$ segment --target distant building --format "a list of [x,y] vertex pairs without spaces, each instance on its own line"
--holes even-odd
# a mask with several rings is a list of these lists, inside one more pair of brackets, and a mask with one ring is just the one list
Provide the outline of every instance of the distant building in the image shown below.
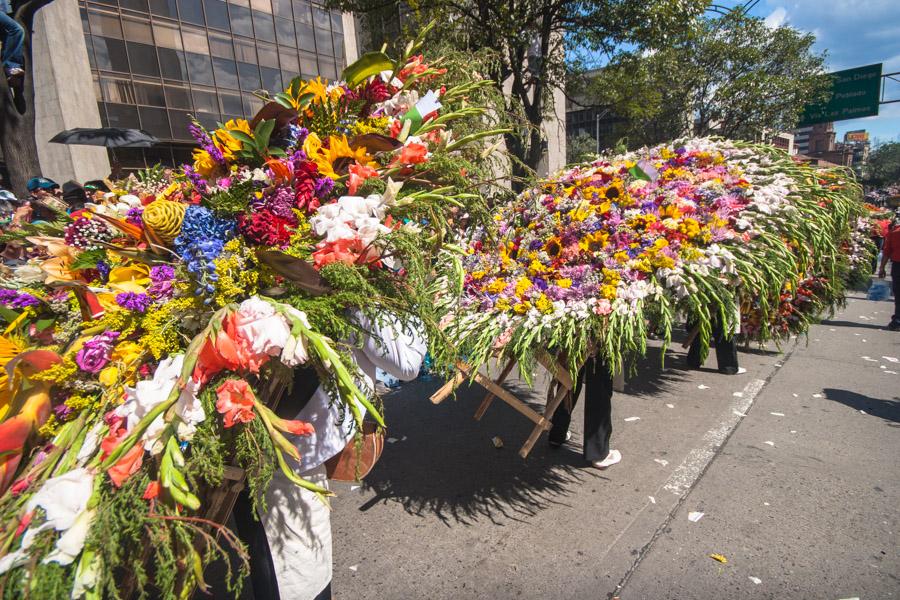
[[796,154],[795,141],[795,135],[792,133],[782,132],[775,135],[771,140],[772,145],[785,151],[790,155]]
[[836,135],[833,122],[828,122],[797,129],[794,133],[797,154],[808,159],[816,159],[817,163],[821,161],[837,165],[849,167],[853,166],[854,156],[853,149],[844,144],[836,143]]
[[851,151],[853,156],[852,166],[857,175],[861,175],[868,162],[870,147],[869,134],[865,129],[845,132],[843,145]]
[[[336,78],[346,64],[358,56],[354,17],[305,0],[55,0],[37,14],[34,39],[35,110],[38,148],[43,174],[60,181],[93,179],[108,176],[111,160],[127,171],[157,164],[173,165],[189,161],[195,143],[187,131],[191,115],[210,128],[231,118],[251,118],[262,105],[255,90],[280,91],[294,76]],[[162,141],[152,148],[117,149],[109,154],[102,148],[49,144],[45,141],[62,129],[102,126],[144,129]]]

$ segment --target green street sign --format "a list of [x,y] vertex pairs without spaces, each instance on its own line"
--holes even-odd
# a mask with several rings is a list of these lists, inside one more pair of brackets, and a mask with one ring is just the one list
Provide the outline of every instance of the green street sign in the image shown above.
[[806,106],[800,120],[799,127],[820,123],[852,119],[869,116],[878,115],[881,81],[882,63],[835,72],[830,74],[832,80],[830,100],[824,103],[811,104]]

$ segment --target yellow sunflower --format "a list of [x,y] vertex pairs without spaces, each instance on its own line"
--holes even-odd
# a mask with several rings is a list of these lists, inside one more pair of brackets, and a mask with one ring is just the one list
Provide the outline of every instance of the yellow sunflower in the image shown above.
[[[321,174],[335,180],[341,177],[335,170],[335,163],[341,159],[347,158],[346,164],[350,165],[355,162],[365,166],[376,166],[372,156],[368,154],[366,147],[351,148],[346,135],[329,136],[328,147],[320,146],[316,148],[315,154],[307,154],[316,163]],[[316,144],[312,143],[310,149]]]

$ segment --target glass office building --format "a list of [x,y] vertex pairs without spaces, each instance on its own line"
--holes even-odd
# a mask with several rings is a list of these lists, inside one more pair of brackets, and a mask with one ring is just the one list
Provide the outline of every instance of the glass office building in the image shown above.
[[100,117],[104,126],[145,129],[164,143],[149,149],[118,149],[113,156],[123,169],[134,169],[161,163],[170,165],[188,162],[193,142],[187,130],[191,114],[209,128],[230,118],[251,118],[263,104],[252,92],[262,89],[272,92],[280,91],[294,76],[336,78],[346,64],[346,40],[342,13],[328,10],[306,0],[78,0]]

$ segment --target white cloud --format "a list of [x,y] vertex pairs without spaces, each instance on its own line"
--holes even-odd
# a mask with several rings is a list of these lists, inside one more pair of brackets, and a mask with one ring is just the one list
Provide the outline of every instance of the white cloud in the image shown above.
[[765,19],[765,25],[771,29],[776,29],[784,24],[787,18],[787,12],[785,8],[779,6],[768,15]]

